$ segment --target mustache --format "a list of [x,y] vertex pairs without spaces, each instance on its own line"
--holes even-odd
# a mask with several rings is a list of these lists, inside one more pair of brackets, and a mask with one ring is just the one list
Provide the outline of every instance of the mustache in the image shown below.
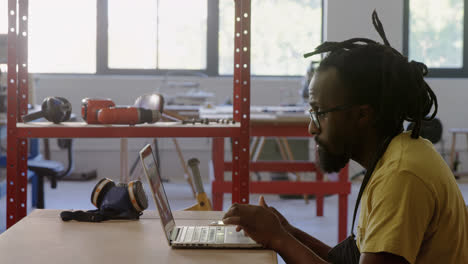
[[327,149],[323,143],[317,138],[319,137],[314,137],[314,139],[317,145],[322,148],[326,150],[327,150]]
[[349,161],[350,157],[345,153],[341,154],[333,154],[329,152],[327,147],[316,137],[315,136],[315,140],[319,148],[318,147],[319,166],[321,170],[327,173],[335,172],[339,172]]

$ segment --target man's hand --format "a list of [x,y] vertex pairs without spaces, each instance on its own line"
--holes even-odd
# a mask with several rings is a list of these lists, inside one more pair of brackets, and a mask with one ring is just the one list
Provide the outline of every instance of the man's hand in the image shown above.
[[259,205],[265,208],[266,208],[275,214],[278,218],[280,222],[280,223],[286,231],[290,232],[292,230],[293,226],[291,225],[290,224],[284,216],[273,207],[271,207],[267,205],[263,196],[260,196],[259,201]]
[[[277,216],[280,222],[280,223],[286,231],[290,232],[292,230],[293,226],[289,224],[289,223],[284,216],[273,207],[268,206],[265,201],[264,197],[261,195],[259,198],[259,206],[263,207],[269,210]],[[238,231],[238,232],[242,230],[242,227],[238,226],[237,225],[236,231]]]
[[288,234],[281,224],[277,216],[270,210],[261,206],[241,204],[233,204],[226,214],[224,215],[223,220],[224,224],[236,225],[239,227],[238,230],[243,229],[246,234],[258,243],[259,243],[268,248],[278,251],[280,248],[281,240],[285,238]]

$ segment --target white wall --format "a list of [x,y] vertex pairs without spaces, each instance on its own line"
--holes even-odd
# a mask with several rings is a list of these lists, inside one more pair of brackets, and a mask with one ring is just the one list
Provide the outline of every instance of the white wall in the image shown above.
[[[371,12],[376,9],[383,24],[388,38],[392,46],[401,51],[403,44],[403,0],[325,0],[325,36],[326,40],[337,41],[355,37],[366,37],[381,41],[374,29],[371,20]],[[109,97],[119,104],[132,104],[137,95],[152,91],[161,84],[162,79],[157,77],[117,76],[65,76],[38,76],[36,83],[36,102],[40,103],[44,97],[52,95],[65,96],[72,101],[74,112],[79,115],[80,99],[86,97]],[[467,113],[465,100],[468,99],[468,79],[427,79],[437,95],[439,102],[439,116],[443,123],[444,129],[445,149],[449,148],[451,137],[446,129],[458,127],[468,127]],[[99,168],[99,177],[109,177],[117,179],[119,174],[119,143],[118,139],[78,139],[76,143],[76,160],[78,170],[83,171],[87,168]],[[289,89],[292,95],[300,89],[300,79],[294,78],[285,79],[271,78],[253,78],[252,83],[252,104],[259,105],[278,105],[280,101],[280,89]],[[208,174],[207,164],[209,160],[209,146],[207,139],[180,139],[187,159],[195,154],[201,161],[201,171],[204,176]],[[163,173],[169,177],[180,179],[183,174],[170,141],[162,139],[161,144],[163,166]],[[232,94],[232,78],[211,78],[200,80],[202,89],[216,93],[216,102],[219,103]],[[136,156],[136,152],[145,141],[134,139],[130,141],[131,163]],[[461,151],[466,149],[466,138],[459,137],[457,147]],[[62,160],[63,152],[54,152],[54,158]],[[468,166],[466,159],[466,155],[462,155],[462,165]]]

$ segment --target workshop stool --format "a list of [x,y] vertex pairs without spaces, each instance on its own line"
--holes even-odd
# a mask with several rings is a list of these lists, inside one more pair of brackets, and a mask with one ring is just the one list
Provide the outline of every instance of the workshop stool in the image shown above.
[[55,189],[57,185],[57,180],[56,176],[64,171],[64,166],[60,162],[49,160],[45,160],[41,158],[28,161],[28,169],[34,172],[37,176],[32,180],[37,180],[36,185],[37,186],[36,195],[33,194],[33,197],[37,197],[36,201],[32,200],[32,206],[39,209],[43,209],[45,204],[44,203],[44,177],[49,177],[51,182],[51,187]]

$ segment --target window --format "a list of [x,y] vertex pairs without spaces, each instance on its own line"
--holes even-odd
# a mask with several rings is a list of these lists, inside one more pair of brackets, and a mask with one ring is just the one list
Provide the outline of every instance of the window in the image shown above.
[[39,1],[29,1],[29,20],[28,27],[29,31],[28,42],[28,48],[29,72],[36,73],[95,73],[96,67],[96,0],[65,1],[61,0],[43,0]]
[[0,13],[0,35],[3,34],[7,34],[8,20],[8,14],[7,10],[8,6],[8,1],[6,0],[0,0],[0,10],[2,10]]
[[[270,75],[291,76],[304,75],[310,61],[303,59],[303,54],[312,50],[322,42],[322,0],[253,0],[251,4],[252,17],[251,22],[251,66],[251,75]],[[234,0],[220,0],[219,5],[220,14],[219,19],[220,23],[219,38],[219,74],[232,74],[233,70]]]
[[6,71],[7,65],[6,67],[7,57],[7,45],[8,23],[7,0],[0,0],[0,11],[1,9],[0,16],[0,73]]
[[202,70],[206,68],[207,7],[207,0],[176,0],[147,0],[136,2],[125,0],[113,0],[108,2],[108,67],[126,69],[179,69]]
[[[144,74],[164,74],[170,71],[201,72],[212,76],[233,74],[234,16],[234,0],[141,0],[137,1],[119,0],[43,0],[29,2],[29,71],[39,73]],[[278,76],[303,76],[310,61],[301,56],[321,43],[322,36],[322,0],[252,0],[251,41],[251,75]],[[7,29],[6,11],[0,13],[0,34]],[[0,0],[0,7],[2,11],[7,9],[7,0]]]
[[405,2],[405,29],[404,52],[410,59],[425,63],[429,68],[429,77],[464,77],[468,76],[466,47],[465,46],[467,35],[465,32],[464,12],[466,7],[465,0],[447,0],[435,1],[411,0]]
[[[39,1],[29,1],[28,12],[29,10],[28,27],[28,56],[29,72],[36,73],[88,73],[92,74],[96,73],[96,0],[65,1],[61,0],[43,0]],[[6,39],[8,23],[8,0],[0,0],[0,39],[4,35]]]

